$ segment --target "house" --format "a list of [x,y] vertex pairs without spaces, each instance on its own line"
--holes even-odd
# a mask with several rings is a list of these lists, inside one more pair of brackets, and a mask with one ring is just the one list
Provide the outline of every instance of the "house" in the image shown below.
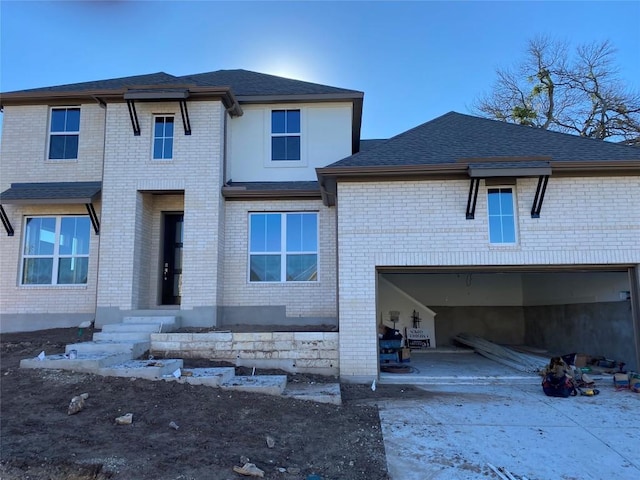
[[388,140],[360,141],[363,93],[241,70],[224,70],[178,77],[163,73],[5,93],[1,96],[4,119],[0,173],[0,213],[5,231],[2,236],[1,327],[3,332],[71,326],[93,319],[98,327],[119,322],[127,315],[174,312],[186,327],[229,327],[240,324],[259,330],[266,325],[338,327],[340,376],[348,381],[369,381],[379,373],[378,336],[384,325],[403,329],[418,326],[430,336],[430,347],[447,343],[462,330],[505,343],[522,343],[559,351],[569,348],[615,356],[637,368],[639,361],[640,153],[635,148],[450,113]]

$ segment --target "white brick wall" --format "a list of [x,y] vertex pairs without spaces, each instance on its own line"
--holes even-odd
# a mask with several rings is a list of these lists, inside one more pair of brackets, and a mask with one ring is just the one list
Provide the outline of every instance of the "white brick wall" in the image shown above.
[[578,178],[550,178],[539,219],[531,219],[530,213],[538,179],[519,179],[516,186],[517,204],[518,243],[514,246],[489,246],[485,184],[481,181],[474,221],[464,219],[470,181],[437,181],[349,183],[339,183],[338,196],[340,341],[341,347],[341,377],[373,377],[377,375],[376,320],[376,266],[552,265],[640,264],[640,177]]
[[[280,201],[230,201],[226,203],[225,221],[226,241],[224,260],[225,279],[223,283],[224,293],[224,306],[276,306],[285,305],[287,316],[336,317],[336,239],[335,208],[325,208],[320,200],[284,200]],[[320,237],[319,266],[319,281],[300,283],[249,283],[248,278],[248,212],[266,212],[279,212],[292,211],[319,211],[319,233]]]
[[[0,154],[0,192],[8,189],[12,183],[82,181],[101,181],[104,138],[105,111],[96,103],[81,105],[81,119],[78,160],[47,160],[48,144],[49,106],[5,106],[3,117],[2,146]],[[36,215],[88,214],[84,205],[16,205],[8,204],[3,206],[15,231],[14,237],[8,237],[3,228],[0,234],[0,268],[3,273],[0,277],[0,302],[2,314],[52,314],[63,313],[92,314],[95,310],[99,243],[100,237],[91,232],[88,285],[76,286],[20,286],[20,270],[23,226],[25,216]],[[100,201],[94,207],[100,217]]]
[[[183,288],[182,309],[216,305],[219,254],[218,247],[218,229],[222,179],[222,129],[225,112],[219,101],[189,103],[192,136],[184,135],[178,102],[136,104],[141,130],[141,136],[134,136],[126,104],[110,104],[107,119],[107,133],[103,187],[103,248],[101,252],[99,307],[117,307],[124,310],[156,306],[157,292],[159,242],[153,238],[161,235],[159,217],[161,210],[167,207],[162,200],[154,201],[146,191],[183,194],[184,223]],[[175,114],[175,120],[173,161],[152,160],[152,120],[154,114]],[[150,278],[141,279],[140,275],[148,271],[150,263],[155,274]]]

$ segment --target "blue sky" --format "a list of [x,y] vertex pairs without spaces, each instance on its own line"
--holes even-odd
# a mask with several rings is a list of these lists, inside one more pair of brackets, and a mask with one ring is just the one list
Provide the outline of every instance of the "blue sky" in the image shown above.
[[388,138],[449,111],[468,113],[474,100],[494,84],[496,67],[508,67],[522,58],[528,40],[540,34],[575,43],[610,40],[618,50],[617,59],[621,79],[630,87],[640,91],[640,1],[557,2],[553,1],[379,2],[256,2],[172,1],[44,2],[0,0],[0,92],[164,71],[176,75],[240,68],[365,91],[362,138]]

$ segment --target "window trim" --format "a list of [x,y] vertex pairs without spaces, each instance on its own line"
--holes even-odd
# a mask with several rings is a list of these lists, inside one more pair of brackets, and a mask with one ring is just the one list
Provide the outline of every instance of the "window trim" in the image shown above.
[[[315,210],[299,211],[260,211],[248,212],[247,234],[247,283],[256,285],[261,284],[316,284],[320,282],[320,220],[319,211]],[[316,222],[316,251],[301,251],[289,252],[286,247],[287,233],[287,215],[294,215],[297,214],[314,214]],[[280,225],[280,250],[277,252],[253,252],[251,249],[251,217],[255,215],[280,215],[281,220]],[[315,280],[303,280],[299,281],[291,280],[287,280],[287,259],[288,255],[316,255],[316,276]],[[251,259],[252,255],[267,255],[280,256],[280,279],[273,281],[267,280],[261,281],[255,280],[251,280]]]
[[[51,162],[74,162],[78,161],[80,150],[80,133],[82,114],[82,109],[80,105],[69,105],[67,106],[51,106],[49,109],[49,114],[47,136],[47,142],[46,161]],[[74,134],[78,140],[78,144],[75,157],[71,158],[51,158],[51,140],[53,136],[72,136]],[[71,130],[67,130],[59,132],[52,132],[53,120],[53,112],[57,110],[78,110],[79,114],[78,131]]]
[[[176,119],[176,115],[173,113],[159,113],[154,115],[153,113],[151,129],[152,127],[151,142],[151,162],[169,162],[174,160],[175,156],[175,141],[176,137],[175,133]],[[156,137],[156,121],[161,118],[165,119],[163,125],[166,125],[166,119],[170,117],[173,121],[173,133],[171,137],[164,136],[160,137]],[[171,157],[167,157],[155,158],[155,145],[156,139],[162,139],[162,151],[163,155],[166,147],[166,140],[170,138],[171,140]]]
[[[84,283],[58,283],[59,263],[60,259],[69,258],[86,258],[90,261],[91,254],[90,250],[91,244],[91,221],[88,215],[34,215],[24,215],[22,239],[20,243],[19,287],[87,287],[89,280],[88,269],[89,265],[87,262],[87,281]],[[37,254],[26,254],[25,249],[27,238],[27,220],[38,218],[55,218],[54,245],[54,249],[52,254],[43,255]],[[88,221],[88,253],[84,254],[60,254],[60,238],[63,218],[86,218]],[[52,258],[51,283],[24,283],[24,274],[25,260],[32,258]]]
[[[264,124],[266,138],[265,145],[265,157],[264,166],[274,168],[294,168],[307,166],[306,143],[305,126],[307,118],[306,112],[306,108],[302,106],[293,104],[287,105],[273,105],[265,109]],[[300,160],[272,160],[272,138],[275,136],[298,136],[300,140]],[[272,131],[272,112],[277,111],[291,111],[296,110],[300,112],[300,131],[297,133],[280,133],[274,134]]]
[[[499,184],[488,186],[486,190],[487,208],[487,225],[488,241],[491,246],[513,246],[518,244],[518,222],[517,207],[516,184],[502,183]],[[510,190],[512,198],[513,220],[514,242],[508,242],[505,241],[495,242],[491,240],[491,217],[496,216],[500,217],[502,226],[505,218],[510,215],[503,215],[502,212],[498,215],[492,215],[490,211],[489,196],[491,190]]]

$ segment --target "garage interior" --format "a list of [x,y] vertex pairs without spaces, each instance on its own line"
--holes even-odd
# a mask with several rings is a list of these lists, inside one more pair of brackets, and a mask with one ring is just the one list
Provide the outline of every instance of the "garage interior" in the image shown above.
[[[637,272],[635,267],[556,266],[543,268],[508,267],[443,269],[431,268],[378,268],[377,285],[377,317],[379,333],[394,327],[406,338],[408,329],[418,326],[429,338],[429,348],[411,349],[408,364],[428,366],[430,375],[447,374],[458,362],[451,352],[469,350],[453,339],[457,334],[465,333],[503,345],[523,346],[552,356],[579,353],[602,357],[624,363],[627,370],[638,371],[639,363],[638,329],[640,325],[638,302]],[[484,368],[487,376],[497,375],[495,368],[477,355],[464,356],[466,363],[470,358],[477,364],[473,368],[479,372]],[[436,355],[425,356],[426,352],[442,354],[440,363]]]

